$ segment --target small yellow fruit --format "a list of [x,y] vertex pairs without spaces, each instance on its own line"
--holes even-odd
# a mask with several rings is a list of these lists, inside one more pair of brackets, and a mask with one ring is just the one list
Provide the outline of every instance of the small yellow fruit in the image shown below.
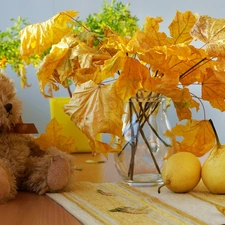
[[187,152],[178,152],[170,157],[165,164],[162,170],[162,179],[164,183],[164,184],[159,187],[158,191],[160,194],[160,191],[161,187],[165,186],[169,189],[174,192],[180,193],[184,193],[189,191],[195,188],[199,182],[201,178],[201,165],[199,160],[194,154]]
[[203,182],[210,192],[214,194],[225,194],[225,145],[220,145],[222,146],[217,146],[213,149],[208,157],[204,163],[202,167],[202,178]]

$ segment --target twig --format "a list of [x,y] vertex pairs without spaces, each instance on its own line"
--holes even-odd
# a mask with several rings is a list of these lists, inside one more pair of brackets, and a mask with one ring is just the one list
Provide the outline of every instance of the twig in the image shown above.
[[[134,106],[134,102],[130,98],[129,104],[130,120],[130,124],[129,128],[131,131],[131,142],[129,143],[131,147],[131,157],[129,167],[128,176],[132,181],[133,179],[134,170],[135,162],[135,156],[139,139],[139,131],[149,151],[155,166],[159,174],[161,174],[161,172],[156,159],[150,145],[149,144],[147,139],[143,130],[144,125],[147,123],[151,129],[152,131],[161,142],[167,147],[171,146],[165,142],[159,135],[152,125],[150,124],[149,119],[149,118],[155,111],[158,108],[160,99],[156,99],[156,100],[152,102],[147,101],[143,107],[142,103],[140,101],[138,104],[140,110],[138,112]],[[132,121],[133,114],[134,112],[137,118],[134,124],[133,125]],[[138,124],[137,133],[138,134],[134,133],[134,128],[133,128],[135,124]],[[127,142],[123,149],[124,150],[128,143]],[[138,101],[139,96],[137,95],[136,101],[137,100]],[[148,116],[145,112],[149,112]],[[149,97],[149,99],[151,95],[150,93]]]
[[204,58],[197,63],[191,67],[186,71],[182,74],[181,74],[179,78],[181,79],[185,76],[189,74],[188,72],[189,72],[201,63],[207,59],[206,57]]
[[69,85],[67,88],[67,90],[69,94],[70,98],[72,98],[72,93]]
[[[135,157],[137,146],[138,141],[137,138],[138,137],[136,133],[136,138],[133,137],[135,137],[134,130],[134,128],[132,124],[133,123],[130,123],[131,134],[132,140],[130,144],[131,146],[131,158],[128,172],[128,176],[132,181],[133,179],[134,171]],[[130,122],[133,122],[132,121],[132,114],[133,116],[132,109],[133,103],[131,100],[129,103],[130,118]],[[134,139],[135,139],[135,143],[134,144]]]
[[144,138],[145,144],[146,144],[148,148],[152,158],[155,166],[159,174],[161,174],[161,172],[157,162],[153,153],[151,147],[148,142],[147,138],[146,138],[142,128],[140,128],[140,132],[142,136],[143,140]]

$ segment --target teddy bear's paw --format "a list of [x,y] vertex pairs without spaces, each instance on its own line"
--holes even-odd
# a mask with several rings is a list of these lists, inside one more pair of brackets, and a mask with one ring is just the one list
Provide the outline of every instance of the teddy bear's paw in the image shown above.
[[0,168],[0,201],[1,201],[7,197],[9,195],[10,191],[10,184],[7,173],[6,172],[3,168]]
[[47,179],[47,183],[51,191],[59,191],[65,188],[68,183],[70,174],[70,165],[67,159],[65,158],[55,157],[51,163],[48,169]]

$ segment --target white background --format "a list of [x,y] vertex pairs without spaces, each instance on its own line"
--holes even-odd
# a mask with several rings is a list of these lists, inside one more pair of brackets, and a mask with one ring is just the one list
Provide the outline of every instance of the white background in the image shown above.
[[[89,13],[97,13],[102,5],[102,0],[29,0],[9,0],[5,1],[1,0],[0,30],[5,31],[6,27],[12,26],[11,18],[16,18],[20,16],[27,19],[29,23],[35,23],[42,22],[49,19],[60,11],[72,9],[79,12],[79,18],[85,19]],[[164,21],[161,25],[161,31],[168,33],[168,26],[172,20],[177,10],[183,12],[189,10],[200,15],[208,15],[217,18],[225,18],[225,1],[223,0],[175,0],[137,0],[121,0],[125,4],[130,3],[130,7],[127,9],[131,10],[132,15],[136,15],[139,19],[139,24],[143,25],[146,16],[150,16],[154,17],[159,16],[163,17]],[[15,73],[8,69],[7,70],[7,74],[15,80],[18,93],[18,96],[24,101],[23,122],[34,122],[40,133],[44,133],[46,124],[50,121],[49,104],[49,100],[44,98],[40,93],[35,74],[36,71],[30,66],[28,69],[28,83],[33,85],[29,88],[23,89],[20,88],[20,82]],[[211,118],[214,122],[222,142],[225,143],[225,114],[220,112],[219,110],[212,109],[206,104],[207,119]],[[169,119],[173,127],[177,121],[173,109],[169,109]],[[68,96],[67,91],[62,89],[55,93],[55,97]],[[201,111],[193,117],[201,119],[203,118],[203,113]],[[193,92],[198,93],[197,87],[193,87]]]

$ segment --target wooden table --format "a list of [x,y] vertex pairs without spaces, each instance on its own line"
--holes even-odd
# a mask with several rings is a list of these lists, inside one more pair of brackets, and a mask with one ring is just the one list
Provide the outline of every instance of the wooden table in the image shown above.
[[[0,204],[0,224],[3,225],[78,225],[82,224],[56,203],[44,195],[40,196],[34,193],[23,192],[19,192],[16,199],[10,201],[4,204]],[[80,154],[74,154],[76,161],[77,167],[82,169],[82,171],[76,171],[76,177],[77,181],[104,182],[109,182],[122,181],[118,174],[115,168],[113,161],[113,156],[111,153],[106,163],[92,164],[87,164],[86,160],[90,159],[95,160],[106,160],[104,156],[100,155],[100,154],[94,157],[88,153],[82,153]]]

